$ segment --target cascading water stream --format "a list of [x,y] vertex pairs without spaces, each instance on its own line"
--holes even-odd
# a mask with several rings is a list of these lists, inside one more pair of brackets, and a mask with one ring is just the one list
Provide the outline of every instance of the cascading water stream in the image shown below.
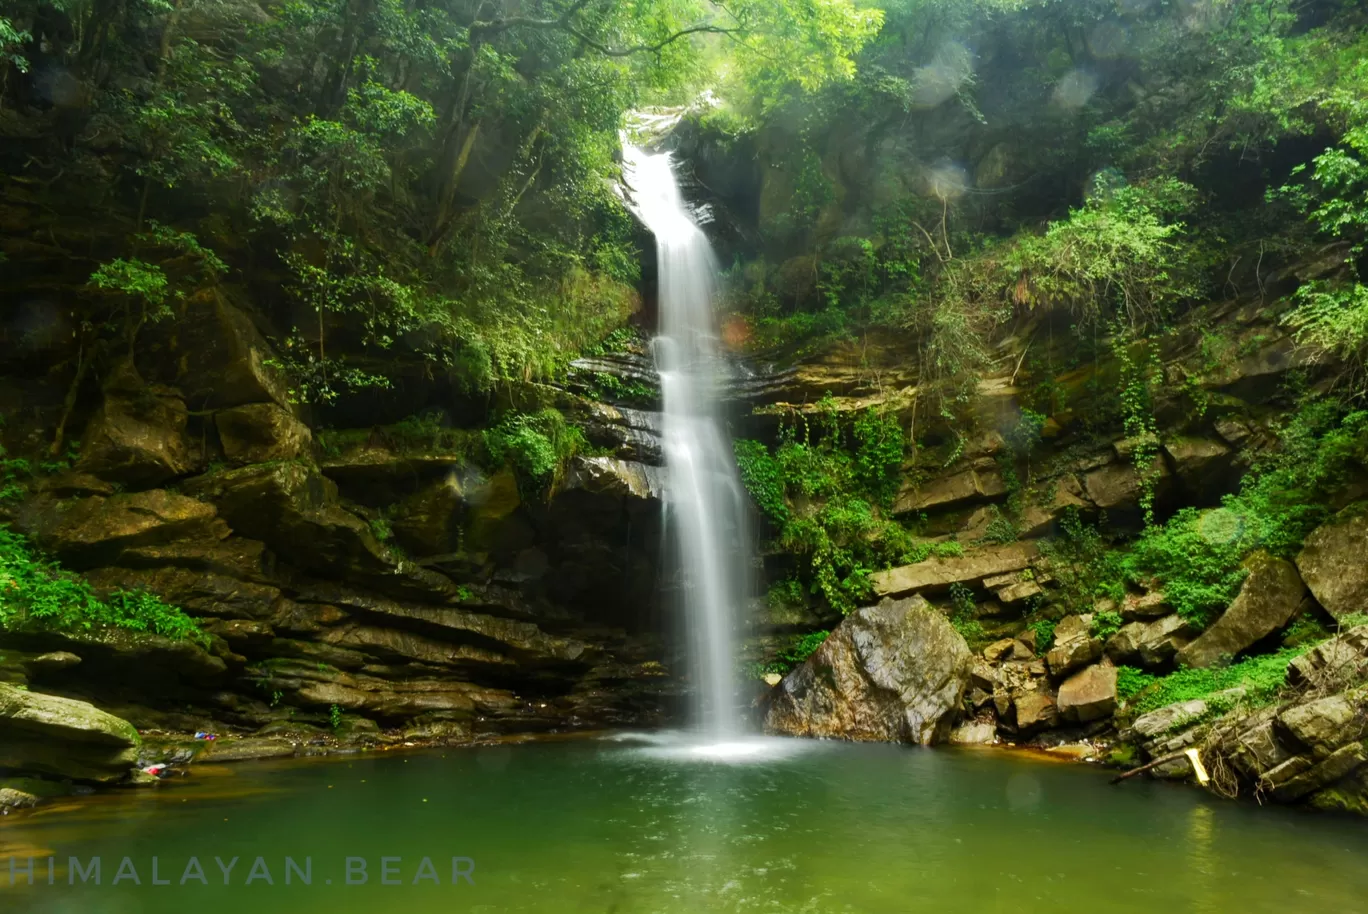
[[734,629],[746,595],[748,541],[744,535],[745,501],[731,445],[721,420],[718,391],[727,367],[718,355],[711,303],[717,271],[710,245],[686,207],[668,153],[652,154],[624,144],[624,167],[636,212],[657,239],[660,334],[652,343],[663,395],[663,438],[666,467],[665,510],[683,576],[684,609],[690,628],[697,721],[711,738],[727,738],[740,733],[733,668]]

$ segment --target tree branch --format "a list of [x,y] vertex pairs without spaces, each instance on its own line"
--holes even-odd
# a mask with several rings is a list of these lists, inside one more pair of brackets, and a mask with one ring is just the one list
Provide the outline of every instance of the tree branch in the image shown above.
[[658,53],[666,47],[688,36],[698,34],[712,34],[735,35],[743,30],[708,24],[699,24],[675,32],[656,43],[642,44],[621,48],[612,48],[592,38],[573,25],[573,18],[589,4],[592,0],[576,0],[559,18],[543,19],[521,16],[508,17],[486,22],[476,22],[469,27],[472,36],[485,36],[518,28],[563,31],[597,52],[609,57],[625,57],[640,53]]
[[657,53],[676,41],[693,34],[711,34],[736,35],[740,30],[711,25],[698,25],[681,30],[654,44],[645,44],[616,49],[607,47],[593,40],[587,36],[567,26],[565,31],[593,49],[606,56],[624,57],[639,53]]

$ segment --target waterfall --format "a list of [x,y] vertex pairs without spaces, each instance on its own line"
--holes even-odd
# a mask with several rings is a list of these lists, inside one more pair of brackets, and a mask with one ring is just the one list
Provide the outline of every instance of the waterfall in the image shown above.
[[718,353],[711,305],[717,272],[709,242],[686,208],[667,153],[653,154],[624,143],[624,170],[635,211],[657,239],[660,335],[651,343],[663,395],[663,446],[666,466],[665,499],[666,522],[682,572],[684,609],[689,628],[697,723],[712,737],[730,737],[740,732],[734,677],[734,629],[746,596],[748,542],[744,534],[745,500],[730,441],[720,417],[718,387],[726,378],[726,367]]

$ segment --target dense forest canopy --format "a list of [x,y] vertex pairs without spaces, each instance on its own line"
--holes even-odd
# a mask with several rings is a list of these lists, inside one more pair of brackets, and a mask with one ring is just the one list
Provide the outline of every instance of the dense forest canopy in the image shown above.
[[[642,238],[615,191],[619,134],[631,109],[713,95],[701,126],[775,171],[753,213],[762,239],[734,254],[772,266],[733,277],[740,309],[768,341],[788,341],[882,323],[918,333],[928,376],[946,384],[976,367],[985,330],[1032,308],[1067,309],[1081,319],[1150,333],[1187,302],[1257,287],[1272,266],[1330,244],[1341,265],[1303,283],[1286,318],[1307,345],[1359,360],[1368,336],[1368,294],[1359,274],[1368,227],[1368,58],[1359,3],[1276,0],[915,0],[867,4],[836,0],[450,2],[138,0],[44,3],[0,3],[0,119],[11,200],[82,215],[88,243],[9,251],[7,288],[22,288],[44,269],[71,274],[83,361],[99,371],[137,343],[138,333],[208,286],[240,287],[266,317],[298,400],[328,404],[356,389],[385,384],[395,362],[418,360],[476,393],[503,380],[553,376],[576,354],[623,323],[637,306]],[[777,265],[800,252],[818,256],[813,295],[774,282]]]
[[221,278],[275,286],[288,292],[282,344],[301,399],[328,401],[347,388],[383,382],[383,373],[348,363],[342,354],[402,347],[461,370],[472,386],[486,387],[499,377],[545,373],[622,322],[629,312],[639,259],[630,222],[610,185],[625,111],[649,102],[676,99],[706,83],[723,41],[747,80],[771,93],[816,88],[853,71],[852,55],[877,28],[878,16],[841,2],[708,4],[694,2],[394,3],[100,2],[5,4],[0,20],[10,173],[83,196],[98,217],[123,223],[100,244],[106,257],[91,270],[91,323],[128,338],[196,284]]

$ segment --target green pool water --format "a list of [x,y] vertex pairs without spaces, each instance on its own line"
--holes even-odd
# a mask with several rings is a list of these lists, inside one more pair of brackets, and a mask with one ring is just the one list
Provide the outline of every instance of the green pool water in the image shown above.
[[[1189,788],[1135,781],[1112,787],[1107,772],[1002,753],[769,740],[721,757],[696,751],[680,738],[662,735],[646,741],[617,738],[208,768],[153,789],[88,799],[76,806],[0,820],[0,911],[18,912],[247,912],[631,912],[870,912],[1347,912],[1368,911],[1368,827],[1358,821],[1219,801]],[[71,856],[87,871],[94,856],[101,859],[101,885],[69,885]],[[347,885],[347,857],[365,860],[366,883]],[[141,881],[112,883],[125,856]],[[226,884],[215,859],[239,858]],[[9,859],[16,857],[19,886],[9,886]],[[35,857],[33,887],[23,873],[29,856]],[[197,879],[189,858],[197,858],[208,885]],[[152,857],[165,885],[152,885]],[[49,886],[46,858],[57,858]],[[286,885],[286,856],[296,864]]]

